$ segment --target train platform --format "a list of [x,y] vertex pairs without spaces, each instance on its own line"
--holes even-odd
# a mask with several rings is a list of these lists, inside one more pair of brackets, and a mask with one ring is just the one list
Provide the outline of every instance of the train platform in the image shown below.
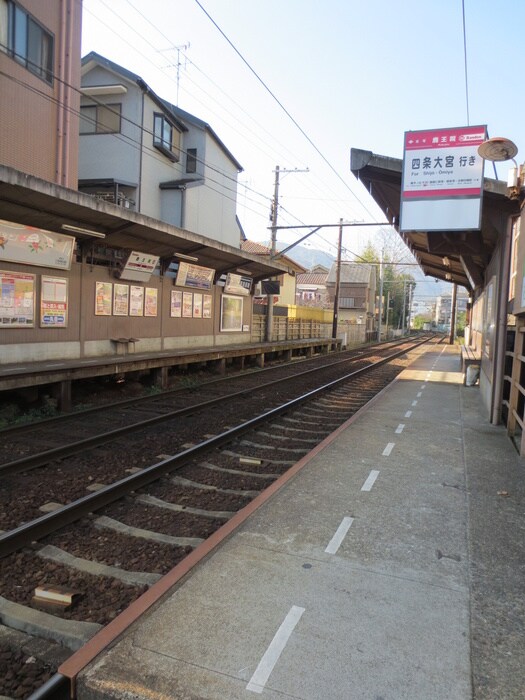
[[[522,589],[525,560],[524,466],[502,427],[490,425],[483,413],[478,387],[463,387],[458,347],[422,345],[414,362],[365,410],[358,413],[275,484],[271,493],[255,500],[136,602],[126,624],[124,615],[59,668],[66,677],[92,659],[75,680],[78,700],[173,699],[240,700],[259,696],[276,700],[518,700],[525,697],[525,602]],[[148,614],[133,621],[141,606],[149,606]]]

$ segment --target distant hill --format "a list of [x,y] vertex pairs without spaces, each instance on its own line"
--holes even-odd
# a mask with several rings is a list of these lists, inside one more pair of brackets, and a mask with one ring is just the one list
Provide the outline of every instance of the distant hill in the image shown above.
[[[307,269],[310,269],[316,265],[323,265],[329,270],[335,260],[335,258],[326,252],[299,245],[297,245],[289,251],[286,255]],[[285,248],[287,244],[284,244],[281,249]]]

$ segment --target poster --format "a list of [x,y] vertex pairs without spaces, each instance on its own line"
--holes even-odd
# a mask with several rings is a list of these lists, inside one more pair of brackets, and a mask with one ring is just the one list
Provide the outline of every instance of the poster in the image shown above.
[[128,316],[129,298],[129,286],[121,284],[115,283],[113,291],[113,314],[117,316]]
[[193,315],[193,294],[190,292],[183,292],[182,316],[186,318],[191,318]]
[[223,295],[221,299],[221,331],[242,331],[243,301],[243,297],[238,297]]
[[157,317],[157,298],[158,290],[155,288],[146,288],[145,293],[144,316],[149,317]]
[[0,259],[26,264],[69,270],[71,265],[75,242],[74,237],[57,233],[4,220],[0,220]]
[[96,282],[95,316],[111,316],[112,310],[112,283],[104,282]]
[[193,318],[202,318],[202,313],[203,295],[199,293],[194,293],[193,298]]
[[35,322],[35,275],[23,273],[0,271],[0,327],[9,327],[13,328],[26,327],[33,327]]
[[212,288],[215,271],[213,269],[191,264],[180,261],[176,279],[176,285],[209,290]]
[[212,318],[212,296],[210,295],[205,295],[207,294],[203,295],[203,318]]
[[40,327],[67,327],[68,315],[68,280],[65,278],[59,278],[46,276],[42,276],[41,280],[40,323]]
[[132,286],[131,285],[130,291],[129,316],[143,316],[144,298],[144,287]]
[[171,290],[171,297],[170,316],[180,318],[182,314],[182,292],[177,290]]

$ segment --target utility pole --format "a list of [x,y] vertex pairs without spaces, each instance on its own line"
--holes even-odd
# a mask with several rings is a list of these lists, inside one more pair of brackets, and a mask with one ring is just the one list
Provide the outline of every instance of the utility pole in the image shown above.
[[[278,164],[275,169],[274,192],[274,196],[272,201],[271,218],[271,238],[270,255],[272,259],[275,256],[276,252],[276,240],[277,228],[278,206],[279,180],[280,168]],[[272,339],[273,319],[273,293],[267,295],[266,341],[271,343]]]
[[454,342],[456,321],[456,311],[457,289],[457,285],[455,282],[453,286],[451,302],[450,332],[449,343],[451,346]]
[[379,298],[378,309],[378,342],[382,341],[381,340],[382,324],[382,313],[383,283],[383,248],[381,251],[379,270],[380,280]]
[[340,221],[337,253],[336,274],[333,316],[332,337],[335,341],[337,337],[338,320],[339,300],[341,269],[341,260],[343,223],[343,219],[341,217]]
[[[277,165],[275,169],[274,192],[270,217],[271,223],[271,236],[270,259],[275,258],[277,251],[276,241],[278,226],[277,227],[278,209],[279,195],[280,173],[310,172],[308,168],[304,170],[300,170],[296,168],[292,170],[282,169]],[[272,339],[273,319],[273,294],[267,294],[267,311],[266,340],[270,343]]]

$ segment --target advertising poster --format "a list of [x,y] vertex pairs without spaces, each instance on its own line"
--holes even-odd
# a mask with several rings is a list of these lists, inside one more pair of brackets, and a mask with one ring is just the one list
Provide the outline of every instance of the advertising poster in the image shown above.
[[131,285],[130,291],[129,316],[143,316],[144,300],[144,287],[132,286]]
[[221,331],[242,331],[243,301],[243,297],[238,297],[223,295],[221,299]]
[[190,292],[183,292],[182,316],[186,318],[193,318],[193,294]]
[[203,295],[199,293],[194,293],[193,298],[193,318],[202,318],[202,313]]
[[96,282],[95,316],[111,316],[112,310],[112,283],[104,282]]
[[75,241],[75,237],[56,233],[37,228],[2,220],[0,220],[0,259],[26,264],[55,268],[65,270],[70,270]]
[[68,315],[68,280],[65,278],[58,278],[46,276],[42,276],[41,281],[40,322],[40,327],[67,327]]
[[171,297],[170,316],[173,317],[180,318],[182,315],[182,292],[177,290],[171,290]]
[[157,317],[157,294],[158,290],[155,288],[145,288],[145,297],[144,316],[149,317]]
[[35,323],[35,275],[15,272],[0,271],[0,327],[8,327],[12,328],[27,327],[33,327]]
[[128,316],[129,300],[129,286],[121,284],[115,283],[113,291],[113,314],[117,316]]
[[183,286],[200,289],[210,290],[212,287],[215,270],[208,268],[184,262],[180,262],[176,280],[176,286]]
[[212,296],[210,295],[205,295],[207,294],[203,295],[203,318],[212,318]]

